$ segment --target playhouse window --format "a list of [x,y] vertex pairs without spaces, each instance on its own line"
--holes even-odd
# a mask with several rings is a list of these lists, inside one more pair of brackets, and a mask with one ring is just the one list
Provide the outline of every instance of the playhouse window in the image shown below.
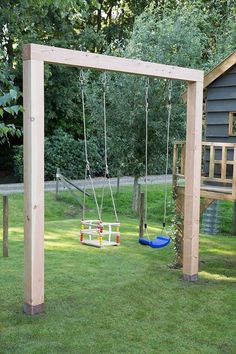
[[236,136],[236,112],[229,112],[229,135],[234,136]]

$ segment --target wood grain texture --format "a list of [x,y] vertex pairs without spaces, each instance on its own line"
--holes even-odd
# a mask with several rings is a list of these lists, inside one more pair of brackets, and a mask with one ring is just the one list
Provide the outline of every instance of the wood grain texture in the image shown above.
[[31,306],[39,306],[44,303],[44,65],[42,61],[29,60],[23,62],[23,86],[24,108],[24,197],[25,201],[24,224],[25,231],[24,232],[25,264],[24,271],[25,293],[25,303]]
[[206,75],[204,79],[204,88],[211,84],[214,81],[220,76],[223,74],[233,66],[236,64],[236,51],[234,52],[226,58],[217,66]]
[[203,78],[203,71],[124,58],[115,57],[34,44],[24,45],[23,56],[23,80],[24,112],[24,177],[25,199],[25,272],[24,276],[25,284],[25,310],[32,314],[43,311],[44,297],[44,78],[44,62],[93,69],[111,71],[171,79],[188,81],[187,135],[186,146],[186,191],[184,201],[185,218],[184,223],[184,274],[191,278],[198,270],[198,247],[200,191],[201,151],[201,145]]
[[192,276],[198,273],[199,241],[199,226],[200,204],[200,191],[201,169],[201,145],[202,121],[203,84],[199,83],[195,83],[193,84],[188,84],[187,107],[187,122],[186,145],[185,179],[185,190],[184,213],[184,231],[183,254],[183,271],[184,275]]
[[144,199],[145,195],[144,192],[141,192],[140,194],[139,211],[139,238],[142,238],[144,235],[144,203],[145,197]]
[[192,69],[168,65],[147,62],[135,59],[130,59],[112,56],[91,53],[55,47],[33,44],[25,44],[23,51],[23,60],[37,60],[49,63],[63,64],[65,65],[79,67],[102,70],[120,72],[139,75],[146,75],[152,77],[158,77],[167,78],[192,82],[198,81],[203,83],[203,71]]

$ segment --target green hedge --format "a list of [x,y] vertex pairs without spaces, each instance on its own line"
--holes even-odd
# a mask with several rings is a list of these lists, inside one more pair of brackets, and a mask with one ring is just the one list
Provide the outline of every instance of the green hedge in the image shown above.
[[[75,140],[72,136],[61,129],[57,129],[52,136],[45,139],[45,180],[51,180],[55,179],[56,168],[60,168],[62,174],[71,179],[80,179],[84,178],[85,159],[84,156],[84,142],[81,140]],[[93,174],[97,176],[103,174],[103,161],[101,156],[98,151],[96,144],[91,139],[88,143],[89,158]],[[18,146],[14,148],[14,173],[21,182],[23,179],[23,146]]]

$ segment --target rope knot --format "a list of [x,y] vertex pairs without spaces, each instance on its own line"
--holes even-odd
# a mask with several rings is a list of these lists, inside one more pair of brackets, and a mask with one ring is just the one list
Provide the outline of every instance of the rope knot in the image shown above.
[[80,76],[79,76],[81,87],[83,88],[85,84],[85,80],[83,71],[81,69],[80,74]]

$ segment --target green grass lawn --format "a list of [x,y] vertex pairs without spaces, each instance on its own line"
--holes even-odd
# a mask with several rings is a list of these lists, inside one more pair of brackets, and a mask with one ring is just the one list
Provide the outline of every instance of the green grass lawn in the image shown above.
[[[138,223],[130,208],[131,188],[122,186],[118,202],[121,223],[122,243],[120,247],[101,249],[84,246],[79,243],[79,226],[80,212],[79,208],[68,193],[62,192],[60,201],[56,201],[54,193],[46,193],[45,229],[45,290],[46,314],[30,317],[22,313],[23,293],[23,248],[22,195],[12,195],[9,200],[10,206],[10,257],[6,259],[0,258],[0,277],[1,281],[0,294],[1,305],[0,312],[0,353],[28,354],[51,353],[136,353],[189,353],[236,353],[236,238],[229,236],[201,236],[201,262],[198,283],[183,283],[181,270],[173,270],[168,268],[174,257],[173,245],[161,250],[157,250],[139,245],[137,241]],[[161,223],[163,188],[159,186],[151,186],[149,198],[150,232],[155,235]],[[111,205],[107,201],[104,210],[104,219],[112,220]],[[96,217],[91,200],[88,204],[87,218]],[[169,224],[172,218],[172,203],[168,206]],[[158,194],[160,201],[155,201]]]

